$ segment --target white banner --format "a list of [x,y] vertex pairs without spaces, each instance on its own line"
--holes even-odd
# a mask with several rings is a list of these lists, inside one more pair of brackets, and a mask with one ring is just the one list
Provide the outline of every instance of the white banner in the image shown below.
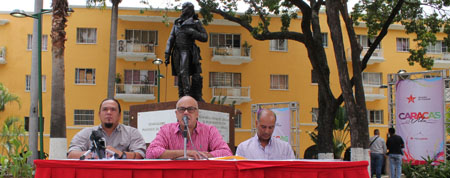
[[274,131],[272,135],[272,137],[280,139],[289,143],[290,143],[291,120],[290,109],[288,108],[272,108],[271,110],[275,113],[277,118],[276,122],[276,126]]

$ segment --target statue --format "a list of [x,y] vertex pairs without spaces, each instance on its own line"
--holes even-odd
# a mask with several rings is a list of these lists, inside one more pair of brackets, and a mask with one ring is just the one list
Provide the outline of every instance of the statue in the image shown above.
[[206,42],[208,38],[207,32],[206,31],[199,20],[197,14],[195,14],[194,5],[189,2],[185,2],[182,6],[182,13],[180,17],[174,21],[174,24],[167,42],[165,53],[165,60],[166,68],[170,62],[170,57],[172,60],[172,75],[178,77],[178,93],[180,98],[184,96],[188,95],[199,101],[203,101],[202,96],[202,86],[201,65],[200,61],[201,59],[199,47],[195,44],[195,40]]

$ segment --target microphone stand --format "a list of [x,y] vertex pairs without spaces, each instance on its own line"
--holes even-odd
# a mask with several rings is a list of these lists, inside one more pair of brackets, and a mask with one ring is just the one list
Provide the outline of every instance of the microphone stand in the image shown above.
[[187,140],[188,142],[187,137],[187,132],[188,132],[187,130],[188,128],[186,124],[183,132],[184,142],[184,158],[187,159],[188,159],[187,154]]

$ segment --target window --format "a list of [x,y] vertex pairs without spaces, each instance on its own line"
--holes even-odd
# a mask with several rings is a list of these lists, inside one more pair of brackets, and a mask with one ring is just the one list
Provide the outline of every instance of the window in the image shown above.
[[317,122],[318,121],[319,113],[319,108],[312,108],[311,114],[312,116],[312,122]]
[[328,40],[327,33],[322,33],[322,41],[323,47],[328,47]]
[[363,72],[362,75],[363,81],[363,85],[382,85],[382,73],[377,73]]
[[443,41],[437,40],[439,41],[436,41],[435,45],[433,45],[430,43],[427,47],[427,53],[443,53],[447,52],[447,46]]
[[[26,75],[26,86],[25,91],[29,92],[31,87],[31,75]],[[42,78],[42,91],[45,92],[46,92],[46,76],[45,75],[41,76]]]
[[[375,38],[370,38],[366,35],[357,35],[357,39],[359,44],[361,44],[363,48],[369,48],[375,40]],[[381,48],[380,44],[376,47],[379,49]]]
[[241,73],[222,72],[210,72],[210,87],[241,87]]
[[314,71],[316,70],[311,70],[311,83],[314,84],[318,84],[318,74]]
[[76,68],[75,83],[78,84],[95,84],[95,69],[87,68]]
[[368,110],[368,117],[369,123],[379,124],[383,124],[383,110]]
[[129,127],[130,123],[130,115],[129,111],[123,111],[123,123],[124,125],[128,125]]
[[157,78],[157,71],[149,70],[125,70],[124,80],[125,84],[145,84],[156,85]]
[[274,89],[287,90],[288,88],[288,75],[277,75],[271,74],[270,77],[270,89]]
[[277,39],[275,40],[270,40],[270,50],[273,51],[288,51],[288,40],[284,39]]
[[397,45],[397,51],[400,52],[408,52],[410,48],[409,43],[409,38],[398,38],[396,39],[397,43],[396,41]]
[[237,111],[235,117],[235,121],[234,119],[235,123],[235,128],[242,128],[242,113],[239,111]]
[[144,30],[125,30],[125,39],[130,42],[140,44],[152,44],[157,45],[158,43],[158,31]]
[[[48,35],[42,35],[41,41],[41,45],[42,51],[47,51],[47,47]],[[27,46],[27,50],[32,50],[32,34],[28,34]]]
[[97,29],[95,28],[77,28],[77,43],[82,44],[95,44],[97,39]]
[[241,39],[240,34],[228,34],[214,33],[210,33],[210,47],[227,47],[240,48],[241,44]]
[[94,110],[76,110],[78,109],[74,110],[74,125],[94,125]]

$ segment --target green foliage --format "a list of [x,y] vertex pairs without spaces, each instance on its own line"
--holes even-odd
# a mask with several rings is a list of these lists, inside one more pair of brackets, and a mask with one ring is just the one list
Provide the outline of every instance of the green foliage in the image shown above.
[[446,123],[448,123],[446,126],[447,135],[450,135],[450,108],[448,109],[447,110],[447,111],[445,115],[446,117]]
[[448,37],[450,33],[449,27],[448,8],[450,1],[446,0],[431,1],[411,0],[406,1],[402,0],[381,0],[377,1],[367,0],[360,0],[360,2],[355,5],[351,14],[353,22],[357,25],[361,22],[364,22],[368,28],[369,37],[376,36],[381,29],[384,23],[389,16],[394,7],[399,3],[403,3],[398,15],[394,19],[393,23],[402,24],[405,29],[407,34],[415,34],[415,38],[412,40],[418,44],[417,48],[411,49],[409,51],[411,55],[408,59],[409,66],[417,63],[424,68],[431,69],[433,65],[433,59],[426,55],[427,46],[431,44],[435,44],[438,39],[436,37],[436,33],[440,33],[443,28],[447,36],[442,40],[450,48],[450,41]]
[[[349,124],[347,115],[344,108],[340,107],[337,111],[337,114],[334,121],[333,134],[333,148],[334,158],[336,159],[340,159],[343,152],[347,147],[347,145],[349,142],[348,138],[349,134]],[[312,141],[317,145],[318,145],[318,134],[315,132],[310,132],[308,133]]]
[[31,156],[32,152],[28,151],[27,138],[26,133],[22,125],[18,123],[19,119],[10,117],[5,120],[2,127],[0,141],[1,146],[3,155],[0,156],[1,169],[0,173],[0,177],[3,177],[7,175],[11,175],[15,178],[21,177],[32,177],[32,173],[33,169],[31,165],[27,164],[27,158]]
[[9,93],[8,89],[1,83],[0,84],[0,112],[5,110],[5,106],[7,103],[16,102],[19,106],[19,107],[21,106],[19,98],[16,95]]
[[449,174],[450,176],[450,165],[448,160],[445,162],[439,163],[429,158],[427,159],[423,159],[427,162],[426,163],[421,165],[413,165],[409,163],[406,163],[402,164],[402,171],[404,175],[408,178],[429,178],[448,177]]
[[122,80],[122,77],[120,73],[116,73],[115,82],[116,84],[120,84]]

